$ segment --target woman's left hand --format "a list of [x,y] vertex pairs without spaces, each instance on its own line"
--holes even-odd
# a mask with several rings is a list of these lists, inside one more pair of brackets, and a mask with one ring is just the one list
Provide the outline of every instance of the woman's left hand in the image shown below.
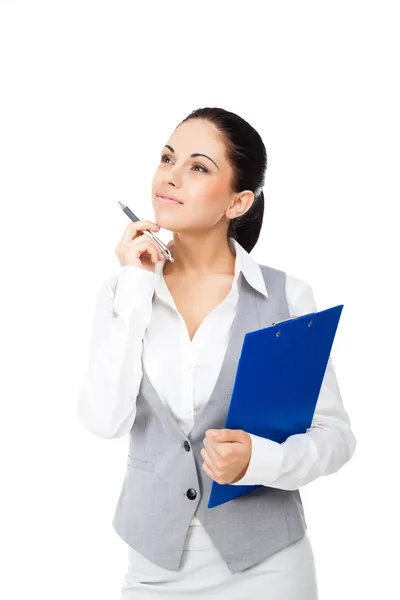
[[[203,443],[204,447],[200,453],[204,461],[202,468],[213,480],[220,484],[237,483],[245,474],[249,465],[252,451],[252,444],[250,435],[246,432],[242,430],[221,429],[219,430],[207,430]],[[211,435],[216,432],[216,436]]]

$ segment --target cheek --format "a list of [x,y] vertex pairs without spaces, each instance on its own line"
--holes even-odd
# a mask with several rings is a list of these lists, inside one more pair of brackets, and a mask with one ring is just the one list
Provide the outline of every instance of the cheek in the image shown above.
[[196,197],[191,199],[190,206],[191,220],[195,223],[200,223],[204,226],[208,227],[212,227],[220,220],[223,209],[221,202],[217,195],[203,193],[205,194],[200,194]]
[[217,182],[203,182],[202,186],[196,190],[196,201],[209,215],[218,215],[225,210],[225,199],[227,194],[226,187],[223,183]]
[[158,170],[157,169],[153,176],[152,181],[152,191],[155,192],[160,186],[160,179],[161,181],[160,175]]

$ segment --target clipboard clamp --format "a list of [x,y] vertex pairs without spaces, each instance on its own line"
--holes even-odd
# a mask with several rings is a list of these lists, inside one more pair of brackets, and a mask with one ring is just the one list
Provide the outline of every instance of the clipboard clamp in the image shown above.
[[277,324],[292,320],[298,318],[298,316],[293,316],[291,317],[277,322],[273,322],[272,325],[272,326]]

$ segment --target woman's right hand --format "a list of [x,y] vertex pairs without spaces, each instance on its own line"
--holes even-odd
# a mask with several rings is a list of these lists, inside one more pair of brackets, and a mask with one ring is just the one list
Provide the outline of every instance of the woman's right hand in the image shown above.
[[115,251],[118,257],[121,266],[129,265],[141,268],[150,271],[155,272],[155,264],[165,258],[161,250],[154,240],[148,235],[142,232],[147,229],[155,232],[159,231],[159,226],[149,221],[136,221],[128,224]]

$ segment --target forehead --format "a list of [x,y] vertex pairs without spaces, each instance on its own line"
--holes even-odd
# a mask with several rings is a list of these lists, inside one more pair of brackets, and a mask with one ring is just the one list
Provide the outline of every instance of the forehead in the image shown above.
[[202,119],[193,119],[179,125],[175,131],[170,136],[167,143],[172,146],[177,154],[182,156],[197,152],[206,154],[212,158],[220,165],[225,160],[225,146],[220,134],[216,127],[211,123]]

